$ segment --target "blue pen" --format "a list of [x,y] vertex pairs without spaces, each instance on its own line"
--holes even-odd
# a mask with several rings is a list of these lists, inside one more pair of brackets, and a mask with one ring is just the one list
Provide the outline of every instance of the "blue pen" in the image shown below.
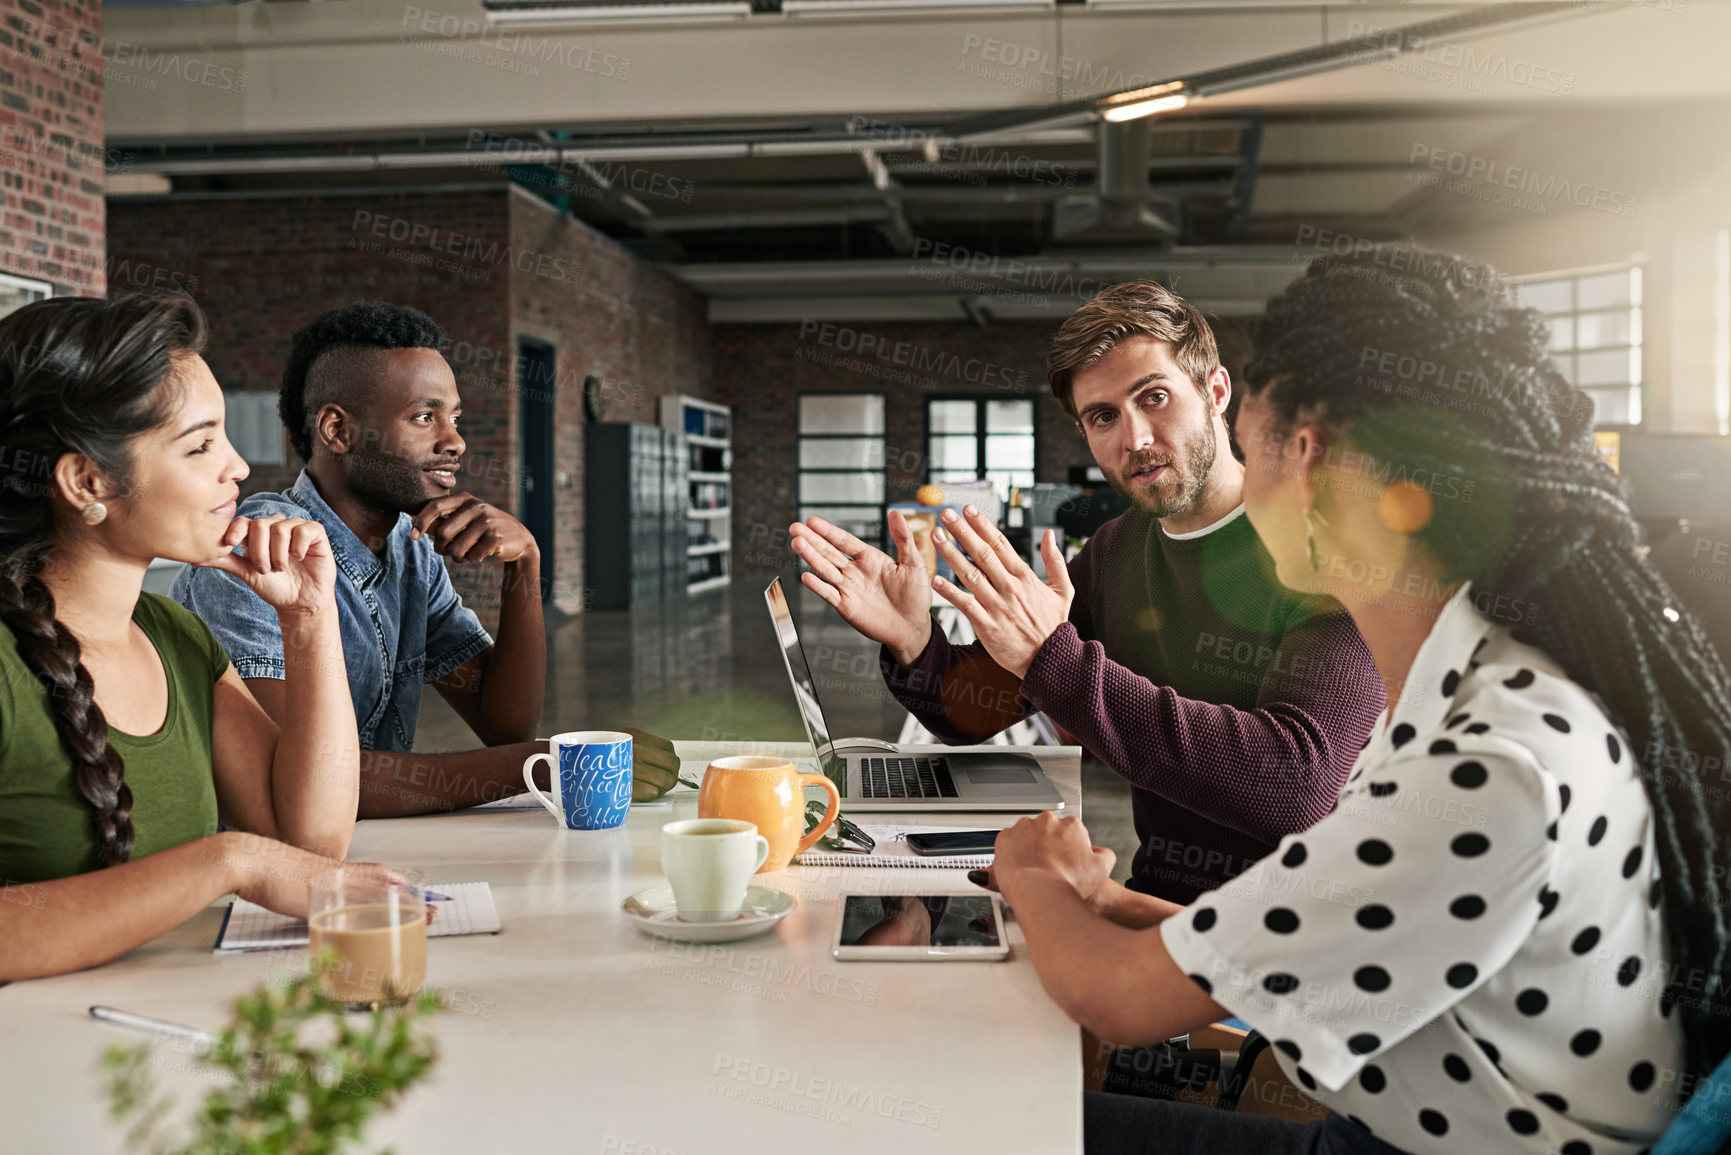
[[429,901],[454,901],[451,897],[431,890],[426,890],[424,893],[424,898]]

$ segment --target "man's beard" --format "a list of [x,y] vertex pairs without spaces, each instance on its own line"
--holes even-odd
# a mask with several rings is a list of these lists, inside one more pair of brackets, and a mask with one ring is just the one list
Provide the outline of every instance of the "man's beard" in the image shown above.
[[[1134,452],[1124,472],[1116,475],[1104,470],[1112,487],[1139,509],[1157,519],[1178,515],[1190,508],[1201,494],[1216,457],[1217,441],[1213,422],[1204,423],[1198,432],[1180,444],[1174,456],[1168,459],[1153,451]],[[1170,465],[1169,472],[1151,485],[1134,483],[1131,479],[1136,471],[1146,465]]]
[[354,496],[370,508],[389,514],[400,513],[416,514],[432,497],[427,493],[424,466],[376,449],[356,450],[350,455],[347,472],[348,487]]

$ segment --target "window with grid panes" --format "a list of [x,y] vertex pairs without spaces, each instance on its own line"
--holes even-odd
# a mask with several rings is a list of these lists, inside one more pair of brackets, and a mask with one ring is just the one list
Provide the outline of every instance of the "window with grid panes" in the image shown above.
[[281,465],[285,462],[283,429],[278,411],[278,393],[274,391],[233,390],[225,392],[225,432],[234,448],[249,465]]
[[799,400],[798,439],[798,494],[800,519],[818,515],[869,542],[876,542],[882,537],[885,485],[885,397],[881,394],[824,394],[803,394]]
[[1564,376],[1594,399],[1596,425],[1640,425],[1642,418],[1642,268],[1634,265],[1523,279],[1515,285],[1518,303],[1543,312],[1550,329],[1550,354]]
[[927,403],[928,482],[989,479],[1000,498],[1007,499],[1010,487],[1032,487],[1035,479],[1035,402],[1028,398],[1001,399],[975,398],[931,398]]
[[0,273],[0,316],[4,316],[27,304],[46,299],[53,295],[52,285],[46,282]]

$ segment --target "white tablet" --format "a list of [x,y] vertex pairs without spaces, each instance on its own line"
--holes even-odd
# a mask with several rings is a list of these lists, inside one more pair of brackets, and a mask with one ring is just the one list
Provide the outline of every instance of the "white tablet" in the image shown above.
[[949,895],[844,895],[835,933],[833,956],[843,960],[1003,960],[1009,952],[1003,921],[1001,903],[997,895],[982,893]]

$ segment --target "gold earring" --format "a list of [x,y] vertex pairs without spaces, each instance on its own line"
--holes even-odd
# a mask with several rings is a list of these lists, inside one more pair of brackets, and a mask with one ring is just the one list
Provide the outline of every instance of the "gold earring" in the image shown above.
[[82,520],[88,525],[95,526],[106,518],[108,511],[106,506],[100,502],[91,502],[81,509]]
[[1315,511],[1314,506],[1306,509],[1304,516],[1307,532],[1307,548],[1309,567],[1312,572],[1317,572],[1319,561],[1315,538],[1315,525],[1318,521],[1325,527],[1329,524],[1326,517]]

